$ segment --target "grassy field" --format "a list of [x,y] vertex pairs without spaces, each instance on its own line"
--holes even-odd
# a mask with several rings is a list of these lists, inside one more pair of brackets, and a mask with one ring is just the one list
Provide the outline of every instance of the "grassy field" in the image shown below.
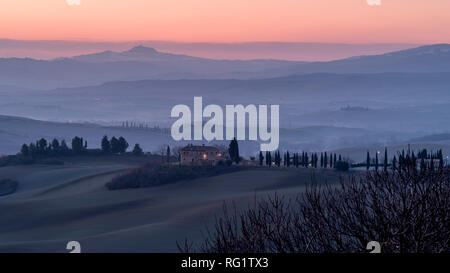
[[0,167],[0,179],[11,179],[19,182],[19,186],[14,195],[4,196],[0,201],[6,199],[15,199],[30,196],[41,191],[88,176],[112,171],[117,172],[141,165],[151,161],[157,160],[156,158],[125,156],[98,156],[94,157],[88,156],[76,156],[72,157],[68,157],[54,158],[64,162],[64,165],[50,165],[38,164]]
[[104,185],[114,177],[133,166],[143,163],[137,158],[125,160],[106,158],[90,162],[85,158],[73,158],[71,163],[63,166],[17,166],[0,168],[0,176],[18,180],[19,189],[12,195],[0,197],[1,215],[0,219],[0,252],[68,252],[65,248],[68,241],[75,240],[81,242],[83,252],[177,252],[176,241],[186,238],[197,240],[202,238],[201,232],[208,225],[212,224],[216,215],[220,215],[224,202],[233,203],[239,208],[245,208],[254,204],[255,196],[259,199],[275,192],[290,195],[294,195],[304,190],[305,185],[311,181],[313,172],[318,181],[334,183],[338,180],[339,173],[331,170],[256,168],[210,177],[202,178],[149,188],[108,191]]

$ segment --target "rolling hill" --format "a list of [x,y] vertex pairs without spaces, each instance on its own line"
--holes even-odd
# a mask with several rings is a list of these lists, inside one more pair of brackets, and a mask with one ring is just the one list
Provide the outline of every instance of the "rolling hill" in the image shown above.
[[[116,170],[121,166],[110,167],[100,166],[93,162],[90,168],[77,164],[61,167],[47,166],[34,169],[25,166],[15,166],[8,169],[0,168],[0,175],[8,174],[24,186],[15,193],[1,198],[2,214],[0,221],[0,252],[40,252],[67,253],[66,247],[67,241],[76,240],[82,244],[83,252],[177,252],[176,241],[183,241],[186,237],[200,242],[205,226],[212,227],[215,217],[222,215],[224,203],[237,209],[245,209],[254,204],[256,198],[263,198],[276,193],[280,196],[293,197],[302,192],[311,181],[313,174],[312,169],[295,169],[283,170],[272,168],[251,169],[224,175],[184,181],[172,184],[149,188],[108,191],[104,185],[118,174],[110,172]],[[319,170],[314,175],[317,183],[337,183],[339,178],[336,172],[329,170]]]
[[[34,142],[42,137],[50,141],[55,138],[59,140],[65,139],[69,146],[72,138],[76,136],[83,137],[88,143],[88,148],[100,148],[100,141],[103,136],[124,136],[130,145],[129,149],[132,149],[135,143],[139,143],[145,151],[160,153],[160,148],[169,145],[173,148],[183,146],[191,142],[187,141],[175,142],[170,135],[144,128],[128,128],[105,126],[89,123],[68,123],[52,122],[16,117],[0,115],[0,155],[16,154],[24,143]],[[310,126],[299,128],[281,128],[280,133],[280,150],[315,152],[346,147],[353,145],[373,145],[390,141],[407,139],[407,135],[390,132],[380,132],[363,129],[331,126]],[[241,155],[247,157],[254,156],[259,150],[259,143],[255,141],[239,141]],[[209,144],[228,145],[229,141],[218,141]]]

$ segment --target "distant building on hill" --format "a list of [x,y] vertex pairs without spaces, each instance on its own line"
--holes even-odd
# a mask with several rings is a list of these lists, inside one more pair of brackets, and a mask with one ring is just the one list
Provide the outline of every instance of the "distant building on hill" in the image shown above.
[[199,146],[195,146],[191,144],[181,149],[181,157],[180,155],[182,165],[213,165],[220,161],[224,159],[224,155],[220,152],[218,148],[211,146],[204,146],[206,145]]
[[341,107],[340,110],[343,111],[369,111],[369,108],[368,107],[354,106],[347,105],[346,107]]

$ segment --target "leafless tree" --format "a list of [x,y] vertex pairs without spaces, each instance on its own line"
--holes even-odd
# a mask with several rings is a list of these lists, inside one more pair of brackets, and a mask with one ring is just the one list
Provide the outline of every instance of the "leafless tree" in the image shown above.
[[394,171],[369,172],[363,177],[350,177],[346,180],[342,179],[338,185],[320,185],[313,180],[308,189],[293,200],[276,194],[267,198],[257,200],[255,207],[240,211],[235,208],[231,209],[225,205],[223,215],[217,219],[213,228],[206,231],[204,241],[200,244],[195,246],[187,241],[178,245],[181,252],[244,253],[323,253],[366,252],[366,246],[369,241],[379,241],[384,253],[433,253],[450,252],[450,180],[448,171],[424,165],[421,169],[409,167]]
[[167,149],[168,145],[166,144],[162,144],[160,145],[159,145],[157,149],[154,153],[155,154],[160,155],[161,157],[162,162],[165,162],[167,158]]

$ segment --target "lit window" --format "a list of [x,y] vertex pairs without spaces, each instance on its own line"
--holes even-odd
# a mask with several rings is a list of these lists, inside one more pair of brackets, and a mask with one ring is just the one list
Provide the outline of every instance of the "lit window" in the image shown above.
[[203,155],[203,159],[206,159],[207,157],[206,153],[204,154]]

